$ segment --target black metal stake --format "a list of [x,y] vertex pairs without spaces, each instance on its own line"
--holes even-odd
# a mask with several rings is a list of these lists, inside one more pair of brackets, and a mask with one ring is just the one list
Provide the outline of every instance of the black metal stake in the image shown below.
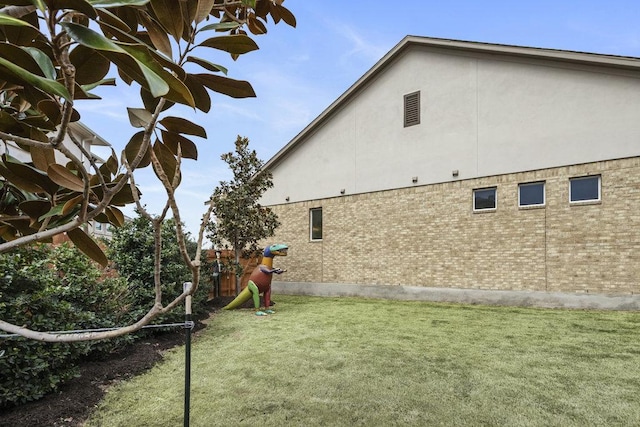
[[[191,317],[192,312],[191,307],[191,295],[187,295],[185,299],[185,329],[186,333],[185,350],[185,389],[184,412],[184,427],[189,427],[190,411],[190,387],[191,365],[191,331],[193,327],[193,323]],[[185,292],[191,287],[191,282],[187,282],[182,285]]]

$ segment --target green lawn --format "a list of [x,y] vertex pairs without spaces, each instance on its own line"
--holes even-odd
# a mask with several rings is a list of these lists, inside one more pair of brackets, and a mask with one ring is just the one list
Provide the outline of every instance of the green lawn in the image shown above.
[[[225,311],[211,318],[208,327],[193,338],[192,361],[191,426],[482,426],[640,426],[640,312],[577,311],[479,306],[343,298],[275,296],[277,313],[268,317],[258,317],[248,310]],[[184,347],[169,352],[164,361],[146,374],[111,389],[103,403],[90,420],[88,426],[181,426],[183,421]]]

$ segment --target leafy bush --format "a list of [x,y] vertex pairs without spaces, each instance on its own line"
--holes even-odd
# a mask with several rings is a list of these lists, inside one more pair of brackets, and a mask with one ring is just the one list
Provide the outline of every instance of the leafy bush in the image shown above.
[[[139,218],[117,230],[108,250],[120,273],[120,277],[104,277],[104,272],[71,245],[36,245],[0,255],[0,319],[38,331],[68,331],[116,327],[128,324],[136,320],[147,311],[154,301],[153,272],[153,235],[150,222]],[[139,335],[126,335],[108,340],[73,343],[46,343],[17,337],[3,338],[0,345],[0,352],[5,352],[0,359],[0,408],[35,400],[56,389],[61,384],[77,375],[77,363],[81,358],[108,353],[129,343]],[[192,276],[180,256],[175,235],[175,224],[170,220],[163,225],[163,263],[162,268],[163,294],[167,300],[174,298],[182,292],[182,284]],[[193,298],[193,312],[195,316],[206,311],[207,287],[202,285]],[[184,307],[182,306],[167,315],[157,319],[157,323],[180,322],[184,319]],[[190,241],[190,250],[195,253],[195,242]]]
[[[101,271],[74,248],[67,245],[53,247],[46,245],[36,245],[0,255],[0,319],[40,331],[63,331],[116,326],[126,316],[128,298],[126,294],[126,284],[122,279],[112,278],[101,280]],[[0,359],[0,407],[35,400],[56,389],[60,384],[77,375],[77,360],[92,352],[108,352],[133,338],[129,336],[107,341],[75,343],[47,343],[15,337],[3,338],[0,350],[5,352]]]
[[[112,239],[108,244],[108,256],[114,263],[119,275],[126,278],[128,282],[128,290],[132,301],[131,314],[137,319],[146,313],[153,304],[155,298],[154,275],[154,240],[153,229],[151,221],[144,217],[138,216],[121,227],[115,229]],[[162,242],[161,252],[162,256],[161,277],[163,301],[171,301],[183,292],[183,283],[191,280],[191,272],[182,259],[175,234],[175,222],[172,218],[163,222],[161,230]],[[192,309],[194,316],[204,312],[207,296],[205,286],[201,286],[193,297]],[[180,322],[184,320],[184,306],[181,305],[171,312],[156,319],[155,323]],[[191,256],[195,255],[196,243],[187,235],[187,249]],[[208,266],[203,266],[200,271],[207,271]]]

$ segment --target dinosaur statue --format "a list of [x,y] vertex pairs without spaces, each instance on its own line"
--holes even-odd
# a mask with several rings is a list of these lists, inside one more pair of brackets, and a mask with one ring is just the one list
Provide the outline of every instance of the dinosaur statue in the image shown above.
[[[274,313],[270,308],[270,298],[272,277],[273,273],[277,274],[281,274],[287,270],[277,268],[273,268],[273,258],[276,256],[287,256],[288,246],[283,244],[275,244],[265,248],[261,262],[253,271],[249,277],[248,284],[238,295],[233,301],[222,309],[226,310],[238,308],[252,297],[256,311],[256,315],[263,316]],[[261,310],[260,303],[260,293],[264,294],[264,302],[265,308]]]

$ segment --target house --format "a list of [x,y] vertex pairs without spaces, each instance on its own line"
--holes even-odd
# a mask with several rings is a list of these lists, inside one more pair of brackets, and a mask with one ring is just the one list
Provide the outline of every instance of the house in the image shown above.
[[278,263],[289,271],[277,280],[296,284],[410,287],[627,296],[640,294],[640,58],[407,36],[264,165],[273,175],[274,187],[265,193],[261,203],[274,209],[282,224],[273,240],[291,245],[289,255]]
[[[76,139],[81,142],[86,153],[90,153],[99,164],[105,161],[92,152],[92,147],[100,146],[103,147],[110,147],[109,143],[80,121],[69,123],[69,132],[73,134]],[[23,150],[12,141],[8,141],[0,145],[0,154],[6,153],[22,162],[31,162],[31,158],[29,154]],[[112,234],[110,225],[106,224],[102,224],[92,220],[87,226],[87,232],[95,237],[110,239]],[[86,169],[90,169],[90,160],[76,145],[71,142],[70,138],[66,136],[62,143],[74,155],[81,160]],[[57,150],[55,154],[57,162],[64,165],[67,161],[64,155]]]

